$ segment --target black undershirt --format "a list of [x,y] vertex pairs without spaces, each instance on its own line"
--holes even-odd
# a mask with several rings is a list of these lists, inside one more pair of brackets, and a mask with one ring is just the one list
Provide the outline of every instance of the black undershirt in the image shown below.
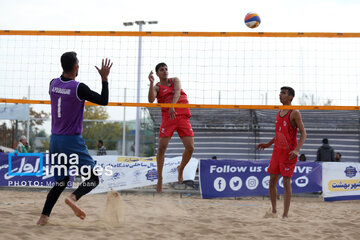
[[[107,105],[108,103],[109,90],[108,89],[108,82],[106,82],[102,81],[102,88],[101,95],[96,92],[92,91],[86,84],[82,83],[80,83],[77,89],[77,96],[82,100],[86,100],[96,104],[103,105]],[[63,76],[60,77],[62,81],[69,81],[74,79],[72,79],[66,78]],[[50,85],[50,87],[52,82],[51,80]]]

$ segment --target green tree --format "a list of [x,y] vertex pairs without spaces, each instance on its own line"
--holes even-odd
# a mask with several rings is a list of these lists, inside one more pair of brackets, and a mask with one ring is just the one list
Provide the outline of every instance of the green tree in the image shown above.
[[105,107],[99,106],[85,106],[84,117],[83,130],[82,134],[84,138],[89,149],[97,149],[97,143],[99,139],[103,140],[105,147],[109,150],[116,150],[117,142],[122,139],[122,135],[123,129],[122,123],[117,122],[111,123],[107,123],[102,120],[107,120],[109,116],[107,112]]

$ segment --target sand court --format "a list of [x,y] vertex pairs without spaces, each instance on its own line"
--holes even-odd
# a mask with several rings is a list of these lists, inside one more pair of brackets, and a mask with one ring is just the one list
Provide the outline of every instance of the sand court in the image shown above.
[[[55,206],[48,225],[44,226],[37,226],[36,224],[46,197],[46,192],[1,190],[0,207],[0,233],[1,239],[83,239],[246,239],[359,239],[360,201],[323,202],[322,198],[293,197],[288,219],[264,217],[270,206],[269,198],[257,197],[234,199],[202,199],[198,196],[184,194],[180,199],[179,194],[149,194],[133,193],[120,195],[116,193],[86,195],[79,202],[79,206],[87,213],[86,220],[81,220],[74,215],[72,210],[64,203],[65,198],[70,192],[64,192]],[[281,199],[278,204],[279,208],[280,217],[283,203]]]

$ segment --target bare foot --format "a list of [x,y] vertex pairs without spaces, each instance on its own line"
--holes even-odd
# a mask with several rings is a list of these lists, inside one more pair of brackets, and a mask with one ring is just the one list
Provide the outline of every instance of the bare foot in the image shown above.
[[73,211],[76,216],[83,220],[85,219],[86,215],[86,213],[76,205],[76,201],[74,201],[71,197],[67,197],[65,200],[65,202]]
[[160,193],[162,192],[162,177],[160,178],[158,178],[156,189],[157,192]]
[[180,166],[177,167],[178,173],[178,183],[181,184],[183,183],[183,171],[180,171]]
[[49,219],[49,217],[45,215],[41,214],[41,215],[38,221],[37,220],[37,225],[43,226],[47,224]]
[[287,219],[289,217],[287,215],[283,215],[282,218],[283,219]]

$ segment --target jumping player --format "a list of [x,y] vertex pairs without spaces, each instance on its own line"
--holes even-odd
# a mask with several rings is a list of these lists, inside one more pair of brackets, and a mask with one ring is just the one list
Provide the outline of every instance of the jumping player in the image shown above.
[[[277,190],[276,186],[281,174],[283,176],[284,194],[284,211],[282,217],[287,219],[289,210],[292,193],[291,184],[291,178],[297,162],[297,158],[306,138],[306,131],[304,127],[300,113],[298,110],[289,110],[281,109],[276,118],[275,133],[275,137],[271,139],[268,143],[262,143],[258,144],[257,149],[262,150],[269,147],[274,143],[273,153],[269,164],[268,171],[267,171],[270,175],[269,193],[271,201],[273,214],[277,214],[276,204],[277,194]],[[285,106],[290,105],[295,95],[294,89],[290,87],[282,87],[279,95],[281,103]],[[297,132],[298,128],[300,133],[300,139],[298,144],[297,140]]]
[[[165,153],[174,131],[177,130],[185,148],[180,165],[177,167],[178,171],[178,182],[183,183],[183,170],[191,158],[194,148],[194,134],[189,120],[191,116],[189,108],[162,108],[162,120],[160,128],[158,149],[157,156],[157,169],[158,173],[157,192],[162,192],[162,172],[164,163]],[[158,102],[159,103],[175,103],[188,104],[187,96],[181,88],[181,84],[179,78],[168,78],[168,66],[164,63],[160,63],[155,67],[156,74],[161,81],[154,85],[154,78],[152,70],[148,76],[150,83],[148,98],[148,102],[153,103],[156,97]]]
[[[79,64],[76,52],[66,52],[61,57],[61,63],[63,70],[62,75],[58,78],[53,79],[50,83],[49,93],[51,100],[52,124],[52,133],[50,143],[50,155],[64,154],[68,156],[75,153],[79,159],[78,167],[86,167],[91,170],[87,173],[88,180],[84,181],[70,196],[65,199],[65,203],[73,210],[75,215],[83,220],[86,216],[85,212],[77,206],[76,202],[84,195],[88,193],[99,184],[99,178],[93,170],[95,162],[90,155],[84,140],[81,135],[85,100],[102,105],[108,105],[108,77],[112,64],[108,59],[102,61],[102,65],[101,69],[97,68],[102,80],[102,88],[101,95],[92,91],[86,84],[74,81],[78,74]],[[66,187],[70,177],[68,172],[62,171],[56,171],[55,168],[54,175],[56,182],[54,186],[49,192],[46,199],[41,216],[37,223],[39,225],[46,225],[52,210],[60,195]],[[69,163],[59,163],[59,160],[54,160],[61,166],[69,167]]]

